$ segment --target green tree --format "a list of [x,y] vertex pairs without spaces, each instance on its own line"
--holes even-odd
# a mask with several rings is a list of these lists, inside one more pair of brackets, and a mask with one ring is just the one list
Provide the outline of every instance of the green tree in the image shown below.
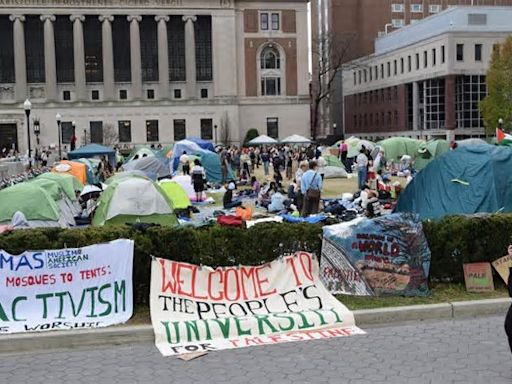
[[258,130],[254,128],[252,128],[248,130],[243,143],[243,146],[247,146],[249,141],[253,140],[254,139],[259,136]]
[[512,36],[509,36],[504,43],[495,46],[491,59],[490,67],[488,71],[486,80],[487,84],[488,96],[479,103],[480,110],[484,120],[485,130],[487,135],[492,135],[501,117],[505,121],[504,128],[510,131],[512,119]]

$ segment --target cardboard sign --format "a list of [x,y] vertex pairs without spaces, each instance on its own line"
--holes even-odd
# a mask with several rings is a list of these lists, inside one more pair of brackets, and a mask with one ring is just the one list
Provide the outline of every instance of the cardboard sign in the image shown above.
[[0,250],[0,334],[5,333],[97,328],[126,322],[132,315],[132,273],[134,246],[133,240],[117,240],[112,242],[80,248],[71,248],[56,250],[27,251],[17,257]]
[[299,252],[263,265],[220,268],[212,268],[156,258],[152,260],[150,303],[151,317],[155,335],[156,346],[164,356],[178,355],[185,353],[210,351],[305,340],[312,340],[346,336],[365,333],[356,327],[352,312],[329,293],[320,281],[318,260],[308,253]]
[[490,263],[486,262],[480,263],[472,263],[463,265],[466,288],[468,292],[489,292],[494,291],[493,277]]
[[505,256],[492,262],[493,267],[494,267],[506,284],[508,284],[509,274],[509,268],[512,267],[512,256],[508,255]]

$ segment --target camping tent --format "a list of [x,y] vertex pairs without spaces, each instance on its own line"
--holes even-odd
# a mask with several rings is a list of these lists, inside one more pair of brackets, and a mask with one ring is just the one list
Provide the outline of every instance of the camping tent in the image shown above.
[[109,186],[102,194],[98,201],[98,205],[91,223],[96,226],[107,225],[118,225],[137,222],[153,223],[170,226],[177,224],[176,216],[174,215],[171,202],[158,184],[144,177],[136,176],[127,176],[123,177],[114,177]]
[[188,154],[196,154],[207,152],[207,151],[194,142],[187,140],[182,140],[175,143],[171,160],[171,163],[173,167],[173,171],[178,170],[179,166],[179,159],[185,151]]
[[[345,140],[345,141],[348,147],[347,157],[349,158],[356,157],[359,153],[363,146],[367,149],[371,150],[370,151],[374,149],[375,145],[375,143],[362,139],[353,136]],[[339,142],[335,144],[339,149],[339,143],[341,142]]]
[[[222,183],[222,172],[220,156],[216,152],[205,152],[197,153],[202,165],[205,170],[206,176],[207,181],[211,183]],[[227,180],[235,179],[235,176],[231,168],[227,176]]]
[[126,163],[122,166],[123,170],[129,171],[136,170],[142,171],[147,177],[153,180],[170,175],[169,159],[165,158],[152,156],[153,157],[146,157],[140,158],[136,160],[132,160]]
[[[191,201],[195,201],[196,199],[196,195],[193,186],[191,178],[191,176],[187,175],[178,175],[173,177],[171,181],[176,183],[182,187],[188,197]],[[203,198],[206,199],[206,195],[207,194],[203,193]]]
[[311,140],[305,137],[295,134],[290,136],[289,136],[282,140],[281,139],[281,143],[296,144],[307,144],[311,143]]
[[97,157],[104,156],[108,157],[109,162],[114,168],[116,164],[116,152],[114,149],[97,144],[93,143],[92,144],[86,145],[68,153],[68,157],[70,160],[82,158],[92,158]]
[[37,227],[42,226],[65,227],[65,223],[61,220],[59,209],[56,203],[49,193],[39,185],[35,183],[24,182],[13,186],[0,191],[0,200],[3,204],[0,204],[0,223],[4,224],[10,223],[15,213],[21,211],[28,221],[30,226]]
[[270,137],[266,135],[261,135],[249,141],[248,145],[268,145],[277,144],[278,142],[277,140]]
[[187,138],[187,140],[192,142],[196,144],[201,148],[208,151],[215,152],[215,148],[211,141],[204,140],[196,137],[189,137],[191,138]]
[[384,149],[385,158],[389,161],[398,161],[404,155],[408,155],[414,158],[418,155],[418,149],[422,141],[406,137],[392,137],[381,141],[377,143],[378,146]]
[[72,175],[83,185],[87,184],[87,167],[85,164],[78,162],[62,160],[52,168],[52,172],[62,174],[68,174]]
[[422,219],[437,219],[449,214],[471,214],[479,212],[493,213],[499,211],[512,212],[512,172],[512,152],[510,148],[485,145],[463,146],[436,158],[411,181],[400,197],[396,208],[396,212],[411,212],[419,214]]
[[44,173],[37,177],[37,179],[47,179],[52,180],[60,184],[63,190],[71,201],[76,201],[76,191],[82,191],[83,185],[79,182],[77,178],[72,175],[65,173],[52,173],[48,172]]
[[101,162],[97,159],[90,158],[88,159],[84,158],[80,158],[73,161],[78,162],[86,165],[86,169],[87,183],[90,184],[94,184],[99,182],[99,178],[96,174],[99,162]]
[[467,139],[459,140],[456,142],[458,146],[477,145],[488,144],[485,140],[478,138],[469,138]]
[[439,139],[437,140],[431,140],[427,142],[420,143],[416,156],[414,167],[415,169],[420,170],[424,169],[434,158],[443,154],[444,153],[449,151],[449,143],[445,140]]
[[185,191],[180,184],[168,179],[159,182],[160,186],[166,195],[171,201],[174,209],[186,209],[192,205],[190,200]]

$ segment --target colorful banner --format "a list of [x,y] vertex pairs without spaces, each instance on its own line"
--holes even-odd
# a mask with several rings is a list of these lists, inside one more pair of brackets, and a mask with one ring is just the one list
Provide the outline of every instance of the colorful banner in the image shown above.
[[466,289],[469,292],[490,292],[494,291],[493,274],[492,276],[491,264],[488,262],[482,262],[478,263],[471,263],[463,264],[463,267]]
[[134,243],[130,240],[117,240],[112,242],[80,248],[70,248],[58,250],[27,251],[17,257],[0,250],[0,333],[8,333],[97,328],[126,322],[133,314],[132,274]]
[[419,295],[423,296],[429,294],[428,283],[431,255],[419,218],[415,215],[407,214],[392,214],[372,219],[361,218],[350,222],[324,227],[324,239],[322,247],[321,269],[321,280],[330,292],[334,294],[367,295],[403,295],[412,296]]
[[327,291],[319,279],[319,268],[317,260],[309,253],[301,252],[291,256],[286,256],[265,265],[220,268],[216,269],[156,258],[152,260],[150,305],[152,322],[155,334],[155,343],[162,354],[168,356],[188,353],[237,348],[303,340],[310,340],[346,336],[365,333],[355,326],[353,314]]

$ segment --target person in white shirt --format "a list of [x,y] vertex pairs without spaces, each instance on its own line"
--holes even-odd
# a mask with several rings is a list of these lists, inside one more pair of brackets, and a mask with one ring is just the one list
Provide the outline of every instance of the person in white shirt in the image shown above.
[[188,156],[186,151],[184,151],[179,160],[181,165],[182,165],[182,170],[184,175],[189,175],[190,173],[189,157]]
[[365,149],[361,149],[359,154],[356,159],[356,164],[358,175],[358,190],[362,190],[365,185],[367,180],[368,164],[368,158],[365,153]]
[[194,159],[194,165],[191,171],[192,175],[192,182],[196,196],[196,202],[202,202],[203,193],[205,185],[204,186],[205,175],[205,171],[198,159]]

